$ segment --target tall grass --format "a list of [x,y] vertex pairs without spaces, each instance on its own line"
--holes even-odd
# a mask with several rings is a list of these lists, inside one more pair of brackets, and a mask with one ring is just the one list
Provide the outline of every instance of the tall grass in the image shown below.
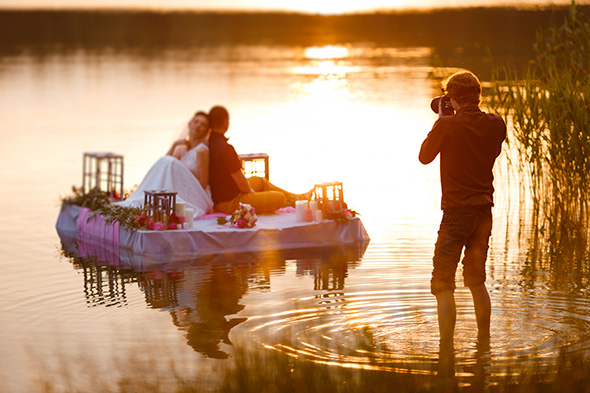
[[575,259],[586,259],[589,247],[590,223],[590,178],[590,25],[584,15],[579,13],[573,0],[568,15],[561,26],[554,26],[538,33],[534,47],[536,57],[525,69],[518,71],[505,67],[496,69],[491,86],[491,107],[504,116],[514,131],[508,141],[510,148],[517,152],[511,162],[520,174],[528,178],[533,205],[533,223],[538,244],[546,244],[552,253],[566,251]]

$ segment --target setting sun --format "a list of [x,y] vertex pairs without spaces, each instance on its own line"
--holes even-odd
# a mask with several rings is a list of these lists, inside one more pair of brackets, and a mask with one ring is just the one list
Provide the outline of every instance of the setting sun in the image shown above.
[[310,13],[324,15],[334,15],[359,12],[363,12],[381,10],[388,10],[412,7],[416,7],[419,2],[408,0],[366,0],[362,2],[358,2],[335,0],[326,0],[322,1],[310,0],[302,0],[288,4],[278,6],[277,2],[269,0],[259,2],[266,3],[270,8],[278,7],[290,11]]
[[335,1],[327,1],[305,0],[301,0],[288,7],[292,7],[292,11],[300,11],[320,14],[325,15],[330,15],[346,13],[351,12],[358,11],[359,6],[351,2]]

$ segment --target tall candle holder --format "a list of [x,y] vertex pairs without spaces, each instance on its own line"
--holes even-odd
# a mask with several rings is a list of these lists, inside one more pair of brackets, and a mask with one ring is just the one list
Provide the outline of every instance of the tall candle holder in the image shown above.
[[119,199],[123,198],[123,180],[124,164],[122,155],[111,153],[88,152],[83,154],[83,180],[82,189],[83,193],[87,193],[94,189],[104,192],[111,196],[116,198],[117,193]]
[[168,219],[174,211],[176,204],[176,198],[177,192],[172,192],[164,190],[146,190],[144,193],[144,208],[147,217],[154,221],[159,221],[166,225],[168,224]]
[[269,181],[269,158],[268,154],[262,153],[251,153],[249,154],[240,154],[239,157],[241,161],[242,165],[242,170],[246,177],[256,176],[265,178]]
[[343,195],[343,182],[327,182],[314,185],[313,199],[319,202],[322,211],[325,216],[330,213],[337,213],[343,211],[345,207]]

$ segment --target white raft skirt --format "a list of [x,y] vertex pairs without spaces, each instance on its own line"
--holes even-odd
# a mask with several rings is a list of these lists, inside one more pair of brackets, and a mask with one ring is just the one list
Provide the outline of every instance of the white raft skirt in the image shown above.
[[361,245],[362,249],[366,248],[370,239],[359,217],[354,217],[346,222],[338,222],[331,220],[324,220],[320,222],[297,222],[294,212],[258,216],[258,220],[254,228],[243,229],[225,225],[219,225],[216,218],[204,219],[195,219],[193,228],[161,231],[151,231],[143,230],[131,231],[123,229],[119,230],[118,225],[102,224],[103,227],[88,225],[85,212],[77,205],[64,205],[59,215],[56,228],[61,238],[76,238],[79,247],[90,243],[93,247],[100,246],[115,254],[131,254],[153,258],[160,256],[165,259],[175,256],[194,257],[219,254],[248,253],[303,249],[307,250],[316,248]]

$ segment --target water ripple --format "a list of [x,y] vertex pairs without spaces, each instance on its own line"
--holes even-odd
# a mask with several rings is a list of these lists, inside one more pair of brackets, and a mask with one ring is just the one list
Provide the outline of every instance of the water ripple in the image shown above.
[[[275,314],[255,316],[249,319],[248,326],[262,342],[265,347],[314,362],[354,368],[369,368],[417,373],[434,372],[439,356],[438,330],[435,300],[426,287],[418,290],[403,289],[348,292],[344,291],[324,293],[298,300],[295,308]],[[510,365],[531,366],[540,361],[547,365],[555,362],[562,350],[573,352],[590,350],[590,301],[557,293],[524,294],[513,291],[493,291],[491,295],[493,304],[491,349],[485,352],[489,374],[500,377],[510,374]],[[481,361],[481,353],[476,346],[476,327],[470,293],[461,287],[457,292],[457,322],[455,348],[455,359],[459,375],[472,376],[471,368]]]

